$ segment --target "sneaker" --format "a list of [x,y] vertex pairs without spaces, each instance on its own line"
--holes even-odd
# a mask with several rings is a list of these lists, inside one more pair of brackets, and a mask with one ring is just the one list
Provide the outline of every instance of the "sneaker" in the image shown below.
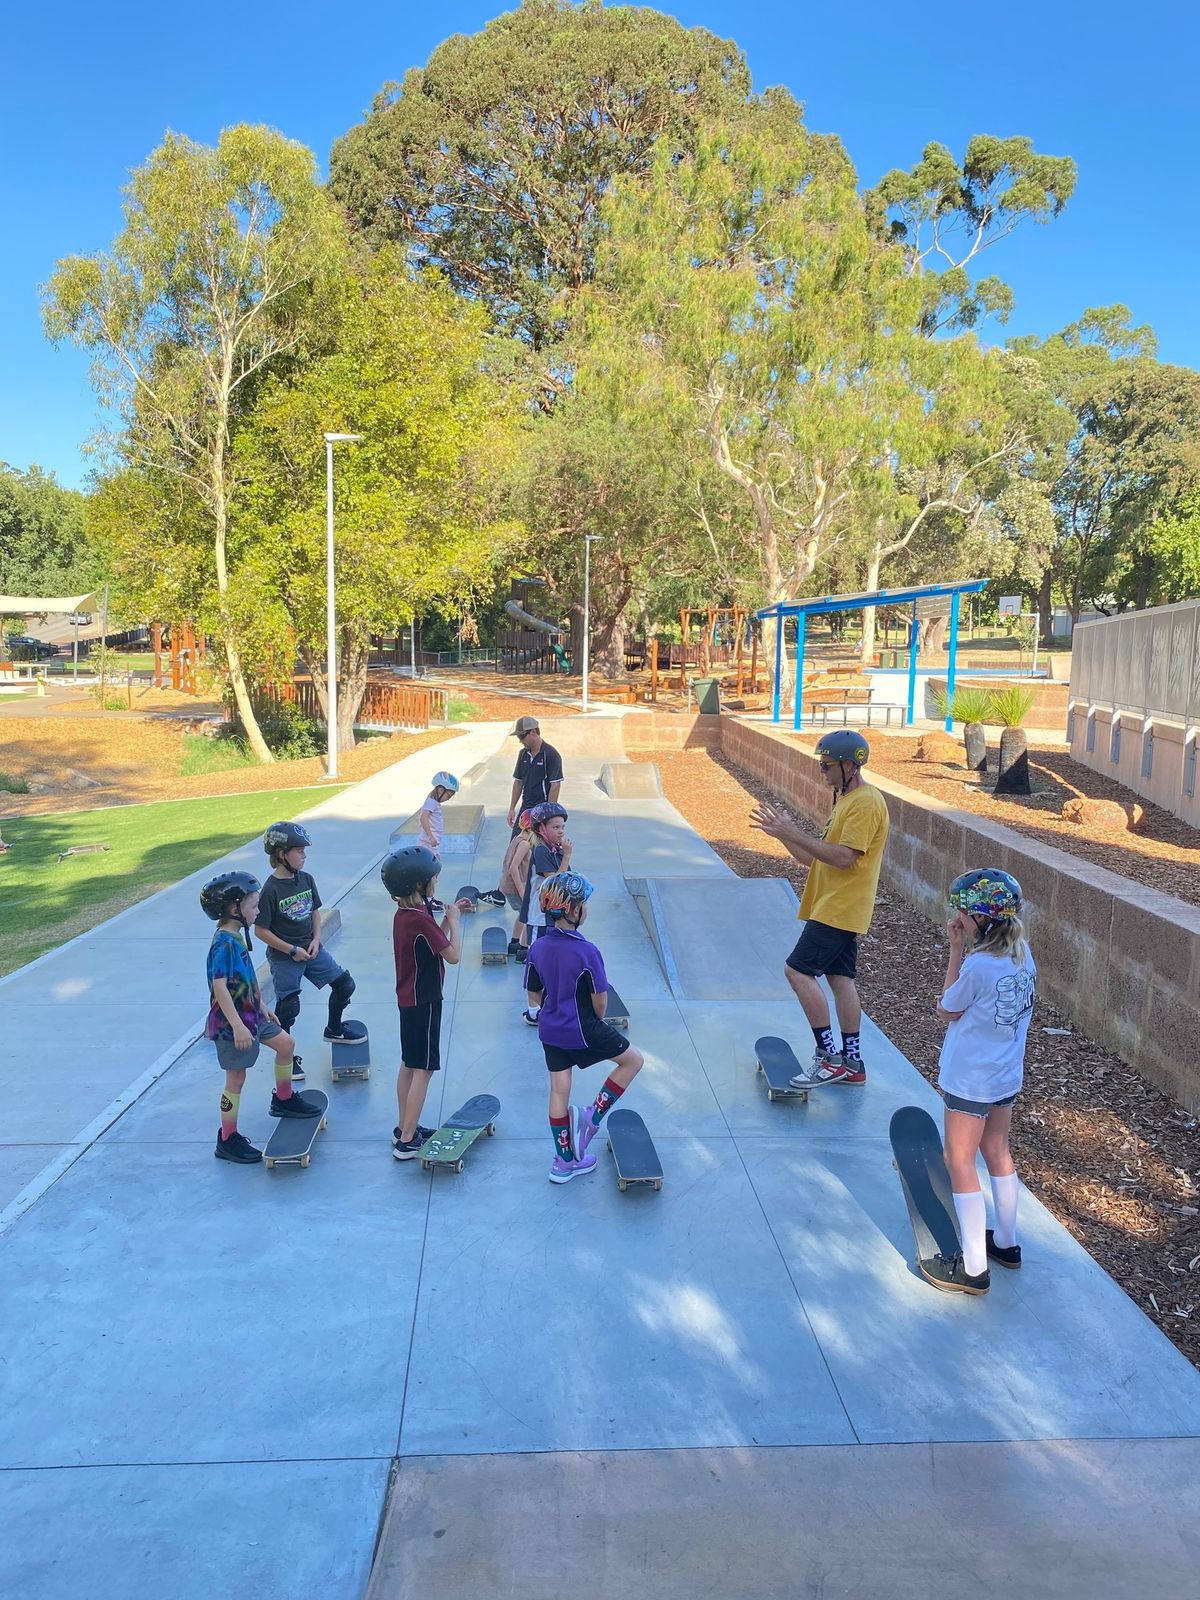
[[536,1028],[539,1021],[539,1014],[528,1008],[523,1011],[522,1015],[525,1022],[529,1025]]
[[986,1248],[987,1256],[999,1264],[1011,1269],[1019,1269],[1022,1263],[1021,1248],[1018,1244],[1011,1247],[1001,1247],[995,1244],[993,1229],[986,1229]]
[[556,1155],[552,1164],[549,1175],[550,1181],[557,1184],[565,1184],[577,1176],[586,1175],[595,1169],[597,1159],[595,1155],[590,1155],[568,1163]]
[[478,900],[480,904],[496,907],[502,907],[506,905],[506,895],[498,889],[480,893]]
[[865,1063],[861,1058],[848,1058],[842,1053],[839,1058],[842,1068],[842,1075],[838,1081],[848,1085],[863,1085],[867,1079]]
[[512,952],[510,944],[510,953],[512,953],[514,961],[518,964],[526,964],[528,951],[526,946],[518,943],[515,951]]
[[[814,1084],[837,1083],[847,1081],[844,1076],[845,1071],[842,1055],[838,1052],[829,1052],[819,1048],[814,1051],[809,1072],[794,1075],[789,1081],[793,1088],[803,1088]],[[865,1072],[857,1081],[865,1081]]]
[[323,1113],[322,1107],[314,1101],[306,1098],[303,1094],[294,1092],[288,1099],[282,1101],[277,1094],[272,1093],[270,1108],[270,1114],[275,1117],[306,1118],[320,1117]]
[[305,1073],[302,1064],[302,1058],[298,1055],[294,1055],[292,1065],[292,1082],[305,1079]]
[[425,1141],[419,1130],[411,1141],[404,1141],[397,1136],[392,1139],[392,1153],[395,1160],[404,1161],[416,1158]]
[[918,1262],[919,1271],[927,1281],[940,1290],[980,1296],[988,1294],[990,1286],[990,1272],[986,1269],[980,1275],[971,1275],[966,1272],[962,1254],[949,1258],[938,1255],[930,1259],[923,1259]]
[[571,1106],[573,1142],[577,1158],[581,1159],[585,1156],[588,1146],[598,1131],[598,1127],[593,1123],[592,1107]]
[[509,958],[520,960],[524,960],[524,948],[519,940],[514,939],[510,939],[507,948],[507,954]]
[[251,1145],[240,1131],[236,1131],[225,1140],[218,1134],[214,1155],[219,1159],[242,1164],[254,1164],[262,1161],[262,1152]]
[[[414,1137],[424,1143],[436,1132],[436,1128],[429,1128],[418,1123]],[[400,1142],[402,1129],[397,1125],[393,1130],[393,1142]]]
[[348,1043],[360,1041],[361,1035],[349,1032],[340,1024],[336,1027],[326,1026],[323,1032],[323,1037],[326,1041]]

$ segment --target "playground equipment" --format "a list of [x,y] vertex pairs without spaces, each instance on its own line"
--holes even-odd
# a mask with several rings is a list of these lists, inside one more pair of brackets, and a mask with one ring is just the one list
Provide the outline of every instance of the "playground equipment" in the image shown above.
[[497,640],[497,665],[505,670],[533,672],[570,672],[575,657],[571,626],[551,622],[537,616],[529,607],[534,604],[529,591],[545,586],[545,579],[538,577],[513,579],[511,598],[504,605],[505,613],[521,626],[499,634]]

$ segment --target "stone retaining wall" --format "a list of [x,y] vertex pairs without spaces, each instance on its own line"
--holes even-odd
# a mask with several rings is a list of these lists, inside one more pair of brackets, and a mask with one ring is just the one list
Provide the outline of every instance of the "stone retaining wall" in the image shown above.
[[[1194,1113],[1200,1104],[1200,909],[1027,838],[975,814],[955,810],[921,793],[876,775],[872,780],[887,799],[892,825],[883,869],[886,881],[918,909],[940,923],[945,919],[944,892],[949,880],[970,866],[994,864],[1020,880],[1027,899],[1027,925],[1038,965],[1040,991],[1090,1037],[1112,1050]],[[670,723],[720,723],[719,747],[729,759],[758,777],[791,808],[812,820],[823,821],[829,813],[829,792],[812,757],[785,734],[724,716],[717,718],[662,718]],[[712,745],[707,727],[697,732],[678,728],[676,748],[685,748],[690,738]]]

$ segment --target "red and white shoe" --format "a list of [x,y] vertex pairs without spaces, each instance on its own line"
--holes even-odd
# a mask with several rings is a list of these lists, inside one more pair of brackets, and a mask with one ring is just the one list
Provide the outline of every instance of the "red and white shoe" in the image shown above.
[[849,1061],[839,1052],[833,1052],[817,1049],[814,1053],[810,1071],[807,1075],[796,1075],[789,1080],[792,1087],[801,1088],[816,1084],[841,1085],[849,1086],[865,1084],[866,1078],[865,1064],[860,1060]]

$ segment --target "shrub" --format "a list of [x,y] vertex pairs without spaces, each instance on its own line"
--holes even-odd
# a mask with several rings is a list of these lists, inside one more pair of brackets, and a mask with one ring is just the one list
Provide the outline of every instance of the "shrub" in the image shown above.
[[[321,754],[325,751],[326,743],[324,725],[309,717],[293,702],[279,702],[264,699],[255,709],[263,739],[278,760],[297,760]],[[238,741],[244,751],[250,755],[244,736],[239,733]]]
[[[953,697],[951,714],[954,721],[964,724],[983,723],[989,721],[993,696],[990,690],[972,686],[956,686]],[[930,691],[939,715],[944,717],[947,713],[948,697],[946,690],[939,685]]]
[[1032,690],[1017,684],[1010,684],[989,693],[991,720],[1007,728],[1019,728],[1032,707],[1035,698]]
[[0,792],[19,794],[25,794],[29,792],[29,787],[25,780],[15,775],[0,771]]

